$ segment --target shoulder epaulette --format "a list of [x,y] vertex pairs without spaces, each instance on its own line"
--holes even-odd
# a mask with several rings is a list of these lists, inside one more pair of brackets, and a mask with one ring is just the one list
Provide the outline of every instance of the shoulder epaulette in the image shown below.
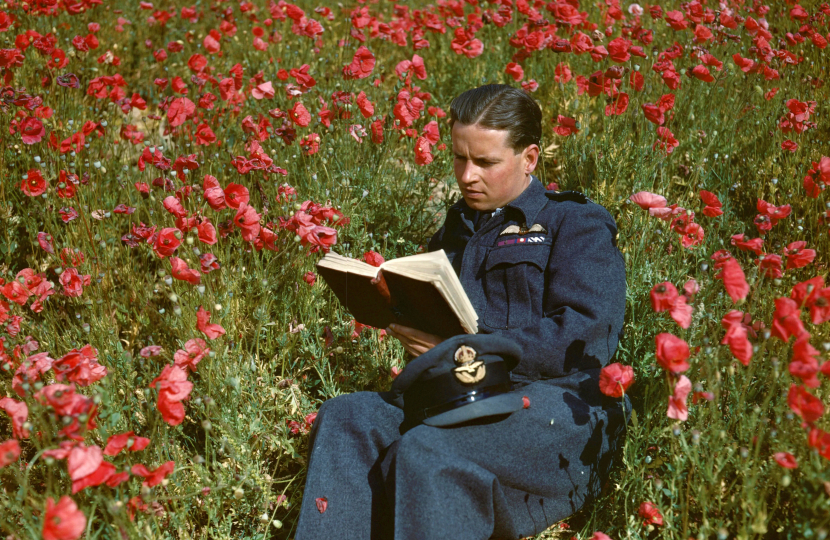
[[546,191],[546,196],[552,200],[561,201],[573,201],[582,204],[593,201],[584,194],[580,192],[571,190],[567,190],[565,191]]

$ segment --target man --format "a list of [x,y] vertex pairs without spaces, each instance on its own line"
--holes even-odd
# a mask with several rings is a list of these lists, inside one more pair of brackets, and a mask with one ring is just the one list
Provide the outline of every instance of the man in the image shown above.
[[[576,192],[548,192],[533,175],[540,154],[541,110],[526,92],[503,85],[488,85],[462,93],[450,105],[455,175],[463,198],[449,210],[445,223],[428,244],[430,250],[444,249],[479,317],[479,333],[497,333],[521,346],[522,356],[510,375],[514,390],[527,397],[527,407],[512,414],[445,427],[420,425],[402,432],[403,411],[384,394],[364,392],[341,396],[323,403],[312,431],[308,475],[296,538],[302,540],[329,538],[461,539],[516,538],[533,535],[573,513],[598,494],[616,456],[625,424],[620,404],[604,397],[598,390],[599,371],[614,354],[622,327],[625,307],[625,268],[615,242],[616,225],[606,210]],[[441,338],[410,328],[398,326],[388,329],[412,356],[419,356],[441,343]],[[325,512],[315,503],[325,499]]]

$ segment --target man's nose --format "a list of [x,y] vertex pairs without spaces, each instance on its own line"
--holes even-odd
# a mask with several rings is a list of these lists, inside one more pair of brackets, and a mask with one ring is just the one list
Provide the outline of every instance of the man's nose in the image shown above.
[[477,177],[477,169],[472,162],[468,161],[465,165],[464,169],[461,176],[461,182],[468,185],[474,183]]

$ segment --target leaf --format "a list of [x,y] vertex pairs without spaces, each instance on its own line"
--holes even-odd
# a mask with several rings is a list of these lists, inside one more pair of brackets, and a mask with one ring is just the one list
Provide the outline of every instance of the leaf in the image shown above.
[[631,416],[630,420],[632,424],[635,429],[638,428],[638,420],[636,410],[632,410],[631,412]]

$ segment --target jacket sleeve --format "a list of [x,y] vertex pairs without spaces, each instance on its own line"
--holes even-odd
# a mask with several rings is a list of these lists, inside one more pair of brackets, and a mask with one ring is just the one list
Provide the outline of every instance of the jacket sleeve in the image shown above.
[[587,370],[607,365],[616,348],[624,320],[626,288],[624,259],[616,246],[616,226],[614,220],[603,206],[590,202],[585,204],[569,201],[556,204],[553,222],[559,221],[545,273],[545,297],[543,301],[544,313],[542,318],[526,326],[499,332],[516,340],[523,347],[523,357],[513,373],[514,380],[522,381],[561,377],[580,370]]

